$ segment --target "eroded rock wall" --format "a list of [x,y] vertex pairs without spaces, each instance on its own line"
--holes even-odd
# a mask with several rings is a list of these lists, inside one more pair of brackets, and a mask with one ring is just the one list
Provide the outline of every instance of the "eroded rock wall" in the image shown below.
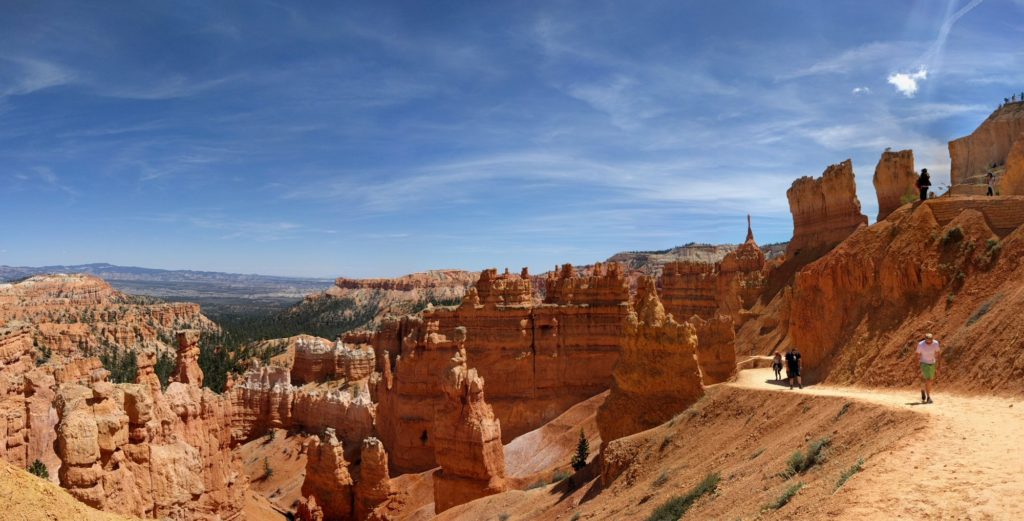
[[816,258],[844,240],[859,227],[867,224],[867,218],[861,212],[860,202],[857,197],[852,164],[850,159],[828,167],[820,178],[803,177],[796,180],[787,193],[794,224],[793,237],[787,247],[787,258],[799,256]]
[[913,150],[894,151],[886,150],[882,155],[876,167],[873,180],[879,207],[877,221],[883,220],[896,209],[903,205],[903,199],[917,200],[918,195],[915,183],[917,178],[915,168]]
[[435,513],[440,513],[450,508],[486,496],[506,491],[504,453],[502,444],[500,423],[484,399],[484,381],[475,370],[467,367],[465,350],[458,350],[450,360],[443,384],[445,399],[439,405],[435,414],[434,424],[436,460],[442,469],[433,475]]
[[693,326],[685,322],[680,324],[667,314],[657,295],[654,280],[644,277],[640,282],[636,298],[635,311],[630,314],[626,323],[626,341],[613,372],[614,379],[609,396],[598,412],[597,420],[603,446],[616,439],[660,425],[698,400],[704,393],[696,359],[697,337]]
[[995,111],[973,132],[969,135],[950,141],[948,145],[951,162],[951,184],[955,187],[959,185],[983,184],[985,173],[994,165],[1000,167],[1007,164],[1011,149],[1024,132],[1024,101],[1006,104]]

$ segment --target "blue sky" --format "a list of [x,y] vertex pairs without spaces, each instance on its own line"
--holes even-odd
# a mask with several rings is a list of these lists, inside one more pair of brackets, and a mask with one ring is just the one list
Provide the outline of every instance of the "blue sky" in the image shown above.
[[0,264],[21,265],[92,262],[286,275],[389,276],[432,268],[528,267],[540,272],[562,262],[589,263],[623,250],[666,248],[688,242],[742,241],[748,211],[760,242],[786,241],[792,232],[785,191],[798,176],[819,175],[827,165],[852,157],[864,212],[873,219],[877,207],[870,179],[884,148],[914,148],[918,163],[948,180],[947,140],[971,132],[1006,95],[1024,90],[1024,1],[563,2],[259,2],[60,2],[6,0],[0,11]]

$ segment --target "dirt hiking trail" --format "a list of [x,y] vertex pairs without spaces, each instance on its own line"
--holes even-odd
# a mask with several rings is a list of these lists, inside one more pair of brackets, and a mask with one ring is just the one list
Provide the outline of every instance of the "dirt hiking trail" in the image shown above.
[[909,437],[899,446],[868,461],[863,471],[850,481],[835,499],[843,503],[838,519],[989,520],[1024,519],[1024,404],[1009,398],[956,396],[942,391],[941,379],[933,389],[934,404],[920,404],[920,389],[874,389],[838,387],[818,385],[792,390],[775,382],[771,368],[741,370],[736,381],[727,385],[748,389],[847,398],[927,415],[927,427]]

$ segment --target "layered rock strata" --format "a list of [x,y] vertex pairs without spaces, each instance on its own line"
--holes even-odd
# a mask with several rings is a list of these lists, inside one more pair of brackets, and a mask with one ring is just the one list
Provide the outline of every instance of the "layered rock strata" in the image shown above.
[[0,324],[15,320],[28,323],[35,344],[57,355],[73,357],[97,352],[108,346],[124,349],[158,351],[173,350],[174,331],[180,329],[216,330],[217,326],[201,314],[198,305],[185,303],[163,303],[151,298],[126,295],[115,290],[100,278],[87,275],[58,275],[34,276],[16,283],[0,283]]
[[748,230],[745,242],[726,254],[721,261],[713,264],[688,261],[665,264],[660,281],[660,295],[667,311],[681,320],[694,315],[708,320],[724,313],[738,323],[743,317],[743,311],[750,308],[764,291],[767,282],[765,255],[755,241],[748,215]]
[[355,503],[354,507],[355,519],[362,520],[380,520],[387,519],[386,512],[378,512],[377,510],[388,503],[395,495],[395,491],[390,480],[388,472],[388,456],[382,442],[376,438],[371,437],[363,440],[360,458],[359,479],[355,487]]
[[443,387],[445,399],[437,409],[434,421],[436,459],[442,470],[434,473],[434,501],[436,514],[481,497],[506,491],[504,454],[502,445],[500,423],[484,399],[484,381],[475,370],[467,367],[465,350],[458,350],[449,362],[450,366],[445,376]]
[[603,446],[616,439],[660,425],[698,400],[704,393],[696,358],[697,338],[694,328],[688,323],[678,323],[668,314],[658,298],[653,280],[645,277],[641,281],[636,298],[635,311],[631,312],[626,323],[626,341],[613,373],[614,379],[609,396],[598,411],[597,420]]
[[909,202],[916,200],[918,196],[915,183],[917,178],[912,150],[892,151],[886,150],[882,155],[876,167],[873,180],[878,202],[879,209],[877,217],[878,222],[883,220],[896,209],[903,205],[905,200]]

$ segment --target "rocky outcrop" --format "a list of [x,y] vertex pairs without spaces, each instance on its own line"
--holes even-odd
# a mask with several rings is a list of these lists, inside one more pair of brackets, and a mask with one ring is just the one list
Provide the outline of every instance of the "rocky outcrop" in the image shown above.
[[330,427],[351,452],[345,456],[352,459],[358,456],[359,445],[364,438],[372,434],[376,408],[371,399],[368,379],[334,381],[324,385],[308,385],[300,387],[292,385],[288,368],[277,366],[256,366],[245,373],[235,384],[229,394],[233,405],[232,431],[234,439],[238,442],[248,441],[262,435],[272,429],[300,429],[310,432],[321,432]]
[[173,376],[174,380],[181,383],[193,385],[197,387],[202,387],[204,375],[199,365],[200,350],[199,345],[200,331],[194,330],[186,330],[177,332],[177,336],[178,347],[175,372]]
[[644,277],[641,281],[636,298],[635,311],[631,312],[625,324],[626,341],[613,373],[614,381],[608,398],[598,411],[597,420],[603,446],[616,439],[660,425],[692,404],[704,394],[696,358],[697,338],[693,326],[687,323],[678,323],[666,312],[657,295],[653,279]]
[[860,226],[867,224],[867,218],[861,212],[860,202],[857,197],[852,162],[848,160],[828,167],[820,178],[803,177],[795,181],[787,193],[794,224],[793,237],[787,247],[787,258],[799,257],[805,262],[810,262],[840,243]]
[[184,303],[163,303],[151,298],[126,295],[115,290],[100,278],[87,275],[57,275],[34,276],[16,283],[0,283],[0,324],[15,320],[29,324],[34,343],[51,351],[54,355],[78,357],[88,353],[95,353],[107,346],[123,349],[162,351],[173,349],[171,345],[175,330],[181,329],[216,330],[217,326],[199,312],[199,305]]
[[292,381],[297,385],[309,383],[321,383],[333,380],[364,380],[372,374],[375,368],[376,354],[372,346],[365,343],[351,343],[352,336],[337,339],[333,344],[325,339],[304,335],[295,338],[291,376]]
[[1008,164],[1008,157],[1012,148],[1024,132],[1024,102],[1006,103],[996,110],[970,135],[950,141],[948,147],[951,160],[951,184],[955,188],[962,185],[984,185],[985,175],[993,165],[1000,167]]
[[135,384],[118,385],[101,382],[88,387],[76,384],[61,385],[56,402],[60,420],[57,426],[56,450],[61,462],[59,477],[61,485],[80,501],[99,509],[140,517],[182,519],[211,519],[239,512],[247,485],[239,465],[230,452],[230,430],[225,428],[229,415],[227,401],[208,390],[173,382],[165,395],[153,395],[147,387]]
[[301,491],[304,498],[315,497],[315,504],[307,498],[307,508],[316,504],[326,520],[350,520],[353,513],[353,481],[350,475],[342,444],[337,438],[333,429],[327,427],[322,438],[314,436],[305,444],[306,458],[306,472]]
[[370,437],[363,441],[360,459],[359,478],[355,488],[355,519],[362,520],[369,520],[386,519],[386,513],[374,511],[384,505],[394,496],[395,492],[390,481],[388,471],[388,457],[383,445],[377,438]]
[[1007,156],[1005,170],[999,183],[998,187],[1000,195],[1024,195],[1024,133],[1016,139]]
[[698,316],[691,317],[688,321],[694,328],[697,336],[696,357],[703,385],[709,385],[726,381],[734,376],[737,369],[736,364],[735,331],[732,318],[725,315],[718,316],[705,320]]
[[905,200],[916,200],[918,194],[915,185],[917,177],[915,169],[913,150],[891,151],[887,149],[882,155],[876,167],[873,182],[878,201],[879,210],[877,220],[883,220],[896,209],[903,205]]
[[755,241],[748,214],[748,228],[746,241],[726,254],[721,261],[713,264],[688,261],[665,264],[660,281],[660,295],[666,309],[670,314],[681,319],[695,315],[707,319],[715,318],[720,314],[728,315],[738,322],[742,319],[744,310],[749,309],[764,291],[767,283],[765,254]]
[[444,399],[443,382],[449,361],[454,354],[464,347],[466,336],[465,329],[459,328],[454,331],[451,339],[439,333],[439,323],[435,321],[425,322],[417,317],[411,317],[403,323],[401,330],[406,333],[401,342],[402,354],[396,359],[395,368],[386,367],[382,379],[378,382],[377,431],[380,438],[391,453],[390,465],[398,473],[422,471],[436,466],[434,443],[435,413],[436,405]]
[[[528,273],[498,275],[496,270],[487,270],[456,309],[440,308],[424,310],[421,318],[411,317],[385,322],[369,342],[377,349],[378,360],[395,360],[393,367],[382,367],[383,377],[375,392],[379,400],[377,428],[382,441],[389,450],[392,469],[398,472],[419,472],[436,466],[433,447],[433,405],[443,399],[441,376],[455,347],[431,342],[465,335],[466,354],[488,383],[488,402],[501,422],[504,442],[540,426],[574,405],[607,389],[611,381],[611,370],[623,342],[622,324],[629,310],[629,284],[620,266],[596,265],[583,275],[567,264],[546,278],[546,303],[539,303]],[[432,336],[423,328],[435,323],[437,336]]]
[[484,381],[475,370],[467,367],[465,351],[460,349],[450,360],[443,387],[445,399],[437,409],[434,422],[436,460],[441,467],[440,471],[434,473],[434,501],[436,514],[481,497],[506,491],[505,466],[500,424],[484,399]]

